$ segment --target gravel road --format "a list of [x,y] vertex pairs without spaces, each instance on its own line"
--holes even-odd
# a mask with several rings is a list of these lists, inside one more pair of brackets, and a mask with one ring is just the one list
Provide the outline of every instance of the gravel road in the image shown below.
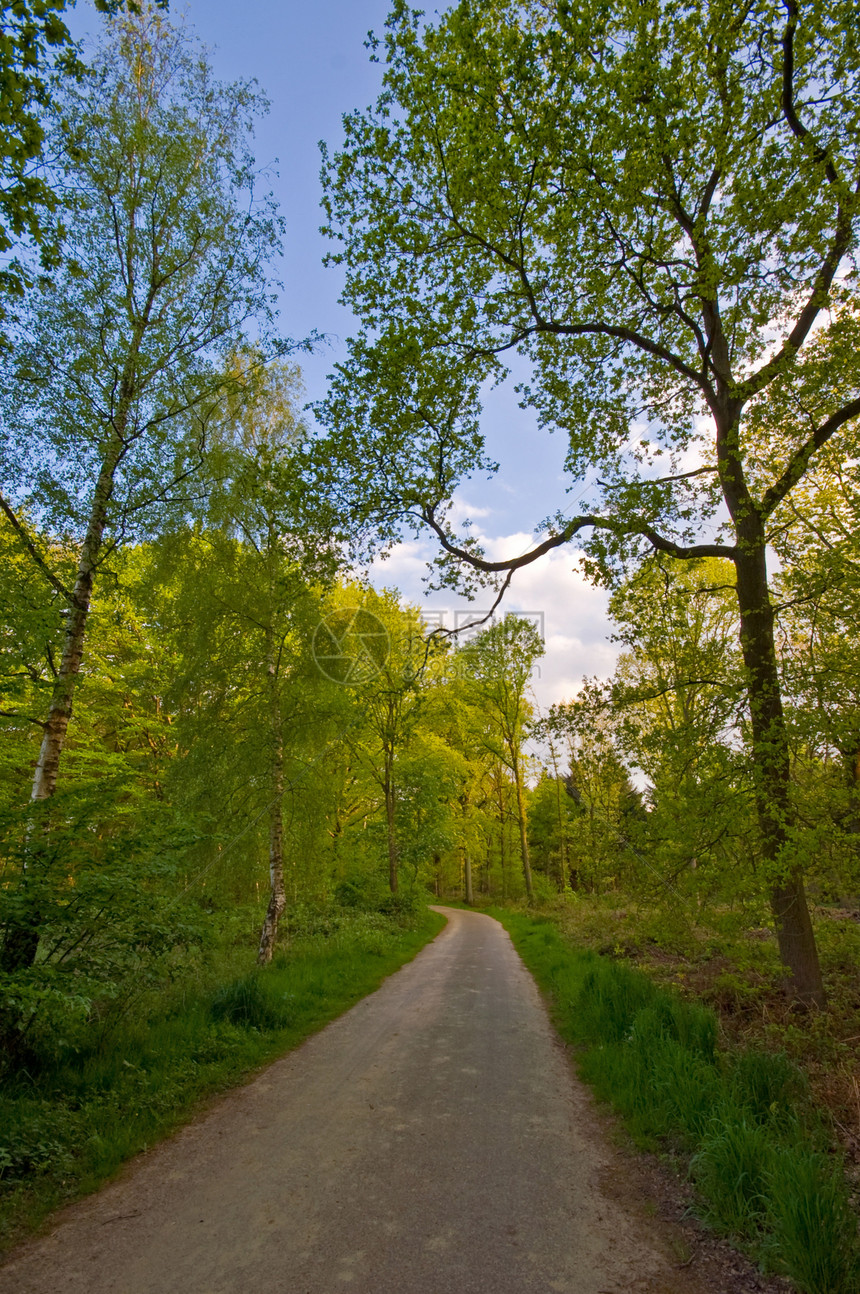
[[0,1271],[1,1294],[333,1294],[633,1294],[680,1294],[692,1285],[670,1260],[657,1224],[604,1188],[619,1167],[550,1023],[534,984],[498,922],[479,914],[441,908],[450,922],[437,939],[372,995],[245,1086],[229,1094],[174,1138],[135,1160],[117,1182],[64,1212],[51,1234],[17,1251]]

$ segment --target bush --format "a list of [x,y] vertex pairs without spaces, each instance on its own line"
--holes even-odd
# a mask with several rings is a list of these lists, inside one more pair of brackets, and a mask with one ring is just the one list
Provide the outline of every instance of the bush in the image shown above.
[[37,1101],[0,1099],[0,1179],[5,1184],[23,1181],[48,1171],[64,1171],[71,1165],[72,1157],[69,1145],[69,1125],[68,1112]]
[[769,1217],[774,1239],[773,1247],[780,1265],[805,1294],[855,1294],[860,1282],[860,1247],[858,1243],[857,1216],[851,1205],[840,1164],[801,1145],[781,1149],[775,1156],[769,1177]]
[[220,987],[213,996],[210,1007],[210,1016],[214,1022],[226,1021],[247,1029],[255,1029],[261,1032],[274,1031],[288,1026],[292,1019],[287,997],[276,998],[264,983],[260,972],[254,972]]
[[724,1108],[717,1117],[713,1117],[691,1162],[691,1173],[702,1195],[707,1202],[707,1217],[720,1229],[740,1237],[756,1235],[765,1220],[774,1152],[773,1139],[763,1127],[754,1122],[748,1122],[734,1110]]

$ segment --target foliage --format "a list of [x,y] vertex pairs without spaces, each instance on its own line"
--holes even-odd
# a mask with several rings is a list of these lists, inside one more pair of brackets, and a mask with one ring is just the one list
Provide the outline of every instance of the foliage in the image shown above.
[[[141,994],[171,978],[174,959],[206,939],[198,910],[184,898],[177,883],[181,851],[187,844],[187,833],[168,810],[157,814],[150,804],[148,827],[140,822],[133,789],[117,777],[111,783],[77,784],[54,799],[48,831],[45,812],[37,805],[23,813],[8,810],[1,824],[0,924],[8,928],[25,918],[35,904],[43,937],[41,955],[34,964],[5,973],[0,984],[0,1012],[8,1029],[6,1063],[16,1063],[25,1051],[35,1066],[65,1048],[80,1046],[89,1032],[100,1032],[118,1019]],[[113,792],[120,809],[106,814],[103,803]]]
[[[0,141],[0,256],[14,248],[16,240],[26,237],[39,248],[42,269],[56,265],[64,232],[63,224],[51,220],[59,200],[48,179],[38,167],[45,141],[44,115],[54,89],[51,77],[82,77],[85,73],[62,16],[73,0],[6,0],[2,9],[2,39],[0,43],[0,101],[3,105]],[[20,296],[30,281],[21,260],[13,256],[0,272],[0,320],[4,315],[3,295]],[[95,8],[104,13],[116,13],[123,0],[95,0]],[[166,7],[166,0],[156,0],[160,7]],[[128,7],[134,11],[138,6],[132,1]]]
[[73,234],[69,260],[54,279],[35,288],[22,304],[3,382],[5,424],[2,463],[4,491],[20,503],[31,500],[44,524],[82,537],[89,515],[93,486],[105,464],[110,462],[113,484],[106,521],[108,534],[127,534],[173,493],[199,461],[202,435],[221,402],[228,374],[215,362],[233,347],[251,317],[265,329],[269,312],[267,262],[277,249],[281,225],[269,199],[254,197],[254,164],[245,139],[264,102],[245,85],[220,86],[188,35],[149,10],[141,17],[116,19],[97,53],[91,76],[68,85],[55,105],[52,129],[62,131],[66,118],[73,120],[85,147],[66,156],[61,180],[64,205]]
[[[859,413],[856,310],[858,53],[848,5],[795,0],[777,12],[769,0],[756,0],[740,13],[726,0],[699,0],[690,7],[630,2],[548,6],[543,0],[482,6],[463,0],[431,22],[399,0],[374,51],[385,58],[384,88],[374,108],[345,117],[345,145],[326,159],[328,227],[347,277],[344,298],[360,318],[360,330],[319,411],[331,434],[322,451],[351,515],[375,520],[388,540],[405,528],[428,529],[441,545],[440,577],[451,584],[504,575],[503,592],[516,570],[584,534],[588,571],[608,583],[654,552],[685,562],[716,557],[732,563],[761,867],[766,874],[774,923],[798,1001],[821,1006],[825,998],[803,883],[804,850],[798,850],[766,551],[804,474],[825,446],[844,453]],[[578,516],[561,510],[543,522],[545,537],[516,559],[490,561],[467,531],[455,533],[451,498],[472,471],[493,470],[481,431],[481,401],[488,384],[507,377],[506,356],[526,375],[516,389],[541,426],[567,435],[570,485],[585,502]],[[380,464],[370,489],[363,465]]]

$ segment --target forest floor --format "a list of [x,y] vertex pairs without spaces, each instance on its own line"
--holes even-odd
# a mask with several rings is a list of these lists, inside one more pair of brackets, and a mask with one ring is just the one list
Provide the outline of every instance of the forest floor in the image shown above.
[[724,1045],[741,1048],[756,1047],[783,1053],[805,1070],[812,1090],[843,1149],[850,1180],[860,1194],[860,978],[860,912],[854,906],[818,905],[812,910],[828,999],[827,1011],[798,1012],[788,998],[774,934],[765,923],[764,912],[751,921],[747,910],[703,906],[692,915],[610,895],[559,902],[546,910],[571,943],[639,968],[661,985],[671,987],[687,999],[703,1003],[716,1010]]
[[550,1294],[634,1294],[704,1294],[776,1286],[738,1284],[691,1254],[682,1231],[649,1204],[642,1168],[607,1138],[606,1123],[575,1076],[536,988],[500,925],[479,914],[448,910],[450,923],[439,937],[367,999],[246,1085],[225,1097],[177,1136],[139,1158],[106,1190],[66,1210],[48,1236],[15,1252],[0,1273],[1,1294],[208,1294],[260,1287],[303,1294],[328,1294],[339,1288],[378,1294]]

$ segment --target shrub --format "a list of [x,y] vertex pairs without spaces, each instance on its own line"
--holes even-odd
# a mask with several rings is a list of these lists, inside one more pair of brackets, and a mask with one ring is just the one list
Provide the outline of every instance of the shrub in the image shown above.
[[256,1029],[261,1032],[272,1031],[285,1027],[290,1023],[289,1001],[283,996],[279,1001],[266,987],[259,972],[254,972],[222,986],[217,990],[211,1001],[210,1014],[214,1022],[225,1021],[249,1029]]
[[754,1122],[748,1122],[738,1111],[724,1108],[711,1121],[691,1162],[691,1173],[707,1204],[706,1215],[719,1228],[740,1237],[748,1237],[758,1232],[766,1215],[769,1179],[774,1153],[773,1139],[764,1128]]
[[860,1282],[860,1246],[858,1242],[857,1216],[851,1205],[840,1164],[799,1145],[783,1148],[775,1155],[769,1176],[769,1216],[779,1263],[804,1294],[855,1294]]

